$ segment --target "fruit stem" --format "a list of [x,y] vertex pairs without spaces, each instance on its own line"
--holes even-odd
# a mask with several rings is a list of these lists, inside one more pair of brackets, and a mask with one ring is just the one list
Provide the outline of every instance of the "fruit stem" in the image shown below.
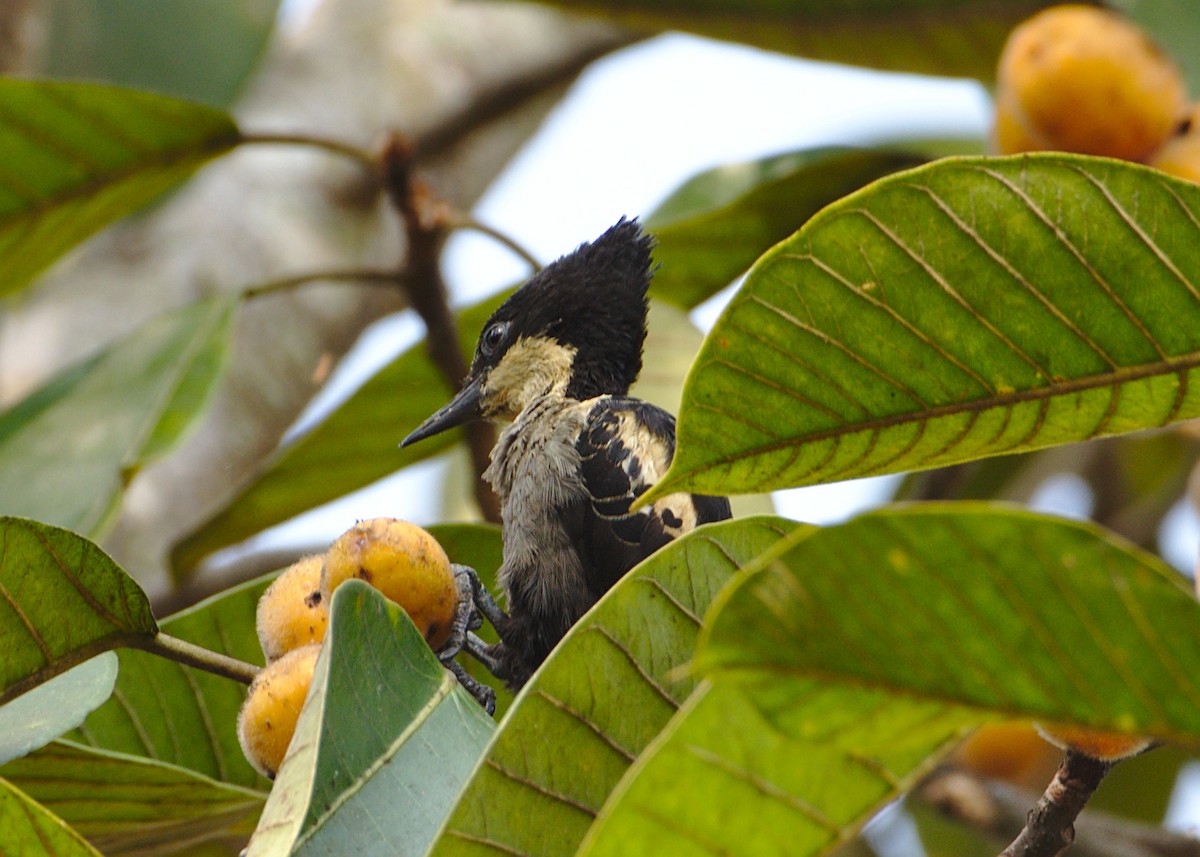
[[253,665],[169,635],[160,632],[152,638],[147,638],[138,647],[150,653],[248,685],[259,672],[259,668]]

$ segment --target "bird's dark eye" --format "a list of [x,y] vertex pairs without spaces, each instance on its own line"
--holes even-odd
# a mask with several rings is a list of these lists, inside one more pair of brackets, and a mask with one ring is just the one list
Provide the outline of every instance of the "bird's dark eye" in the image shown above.
[[488,356],[492,355],[502,343],[508,330],[508,322],[496,322],[489,326],[483,333],[480,340],[481,351]]

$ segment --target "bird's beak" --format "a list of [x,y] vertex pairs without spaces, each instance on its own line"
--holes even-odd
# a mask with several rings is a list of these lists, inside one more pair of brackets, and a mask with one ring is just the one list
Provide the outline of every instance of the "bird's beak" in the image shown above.
[[472,380],[457,393],[451,401],[427,419],[401,442],[399,446],[404,447],[426,438],[463,424],[480,417],[480,401],[482,397],[482,376]]

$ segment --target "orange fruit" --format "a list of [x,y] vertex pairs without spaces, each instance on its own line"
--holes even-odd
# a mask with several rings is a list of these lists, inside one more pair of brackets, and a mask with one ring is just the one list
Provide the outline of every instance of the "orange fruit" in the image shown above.
[[312,681],[315,664],[321,648],[319,644],[310,644],[292,650],[263,669],[252,682],[238,717],[237,730],[240,744],[247,759],[261,773],[273,780],[293,738],[298,719]]
[[340,584],[352,578],[362,579],[403,608],[434,650],[439,649],[448,639],[458,604],[459,592],[448,557],[440,545],[428,532],[413,524],[393,518],[376,518],[359,523],[337,539],[327,552],[321,582],[321,593],[327,600]]
[[328,613],[320,589],[321,572],[324,561],[323,555],[313,555],[299,560],[283,572],[260,597],[256,613],[256,624],[259,639],[268,662],[276,660],[288,652],[301,646],[323,641],[328,624]]
[[[993,135],[1001,152],[1049,149],[1145,161],[1164,143],[1186,109],[1186,88],[1177,66],[1138,28],[1114,12],[1083,5],[1061,5],[1039,12],[1013,30],[1000,56],[997,81],[998,123]],[[1011,139],[1018,139],[1017,148],[1007,148]],[[1011,133],[1014,126],[1023,129],[1021,136]]]
[[1169,174],[1195,182],[1200,184],[1200,103],[1193,106],[1192,112],[1178,124],[1176,130],[1163,146],[1149,160],[1150,165]]

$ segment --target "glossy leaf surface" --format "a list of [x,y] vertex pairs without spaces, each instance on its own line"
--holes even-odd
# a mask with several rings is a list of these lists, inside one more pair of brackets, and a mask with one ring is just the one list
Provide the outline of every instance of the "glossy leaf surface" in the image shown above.
[[948,159],[883,179],[825,209],[796,234],[761,257],[705,342],[686,385],[673,467],[651,496],[683,488],[710,493],[759,491],[932,467],[1158,426],[1200,414],[1195,371],[1200,357],[1200,188],[1124,162],[1051,154],[995,159]]
[[339,587],[332,600],[330,630],[294,737],[248,851],[248,857],[279,854],[421,855],[425,850],[495,727],[492,721],[439,662],[403,610],[360,581],[352,580]]

